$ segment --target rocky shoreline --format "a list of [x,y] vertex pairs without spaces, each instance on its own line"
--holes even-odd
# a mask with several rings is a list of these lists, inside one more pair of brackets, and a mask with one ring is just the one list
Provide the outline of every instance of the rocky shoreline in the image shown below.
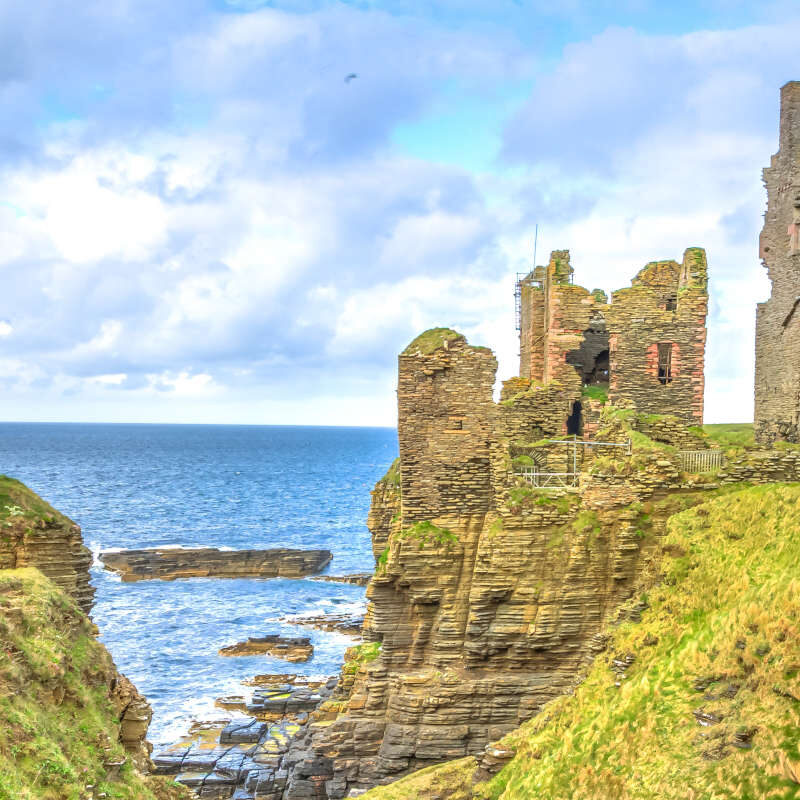
[[118,573],[125,582],[154,579],[168,580],[197,577],[228,578],[300,578],[317,574],[329,564],[334,555],[328,550],[305,550],[280,548],[264,550],[221,550],[214,548],[149,548],[100,552],[99,557],[105,568]]
[[280,800],[286,795],[298,798],[318,796],[306,786],[302,771],[293,769],[304,756],[304,751],[298,744],[306,730],[324,726],[336,713],[323,707],[337,685],[337,676],[317,680],[295,675],[257,675],[252,681],[259,684],[248,702],[243,698],[220,698],[218,705],[236,710],[245,710],[249,716],[207,723],[197,723],[178,742],[154,755],[152,759],[156,774],[173,776],[176,781],[190,789],[200,798],[234,798],[238,800]]

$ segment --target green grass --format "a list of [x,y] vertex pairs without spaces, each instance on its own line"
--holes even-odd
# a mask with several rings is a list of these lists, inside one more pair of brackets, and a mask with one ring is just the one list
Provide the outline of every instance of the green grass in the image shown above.
[[399,532],[399,538],[402,540],[414,540],[418,542],[420,549],[424,548],[426,545],[441,546],[448,546],[458,543],[458,536],[448,529],[440,527],[429,521],[420,521]]
[[25,520],[37,520],[42,519],[48,522],[55,522],[73,524],[70,520],[17,480],[4,475],[0,475],[0,529],[4,526],[11,526],[17,520],[21,518]]
[[603,386],[595,385],[583,386],[581,393],[582,397],[594,400],[598,400],[604,403],[608,402],[608,388]]
[[380,654],[381,648],[381,642],[370,642],[348,648],[345,655],[345,662],[341,672],[348,674],[355,674],[359,672],[363,666],[372,662],[377,659]]
[[430,355],[446,344],[460,340],[466,340],[463,335],[449,328],[432,328],[424,332],[415,338],[405,349],[401,355],[407,356],[420,354],[421,355]]
[[755,446],[753,424],[751,423],[734,423],[730,424],[710,424],[702,426],[702,430],[708,437],[710,441],[724,448],[733,447],[741,448]]
[[401,488],[401,478],[400,459],[398,456],[392,463],[386,473],[380,481],[382,483],[397,489]]
[[[579,799],[652,800],[683,798],[690,800],[800,798],[800,519],[800,484],[759,486],[726,492],[706,503],[671,516],[664,541],[660,581],[644,588],[649,605],[639,623],[627,622],[610,630],[611,640],[576,690],[549,703],[540,714],[500,741],[500,745],[515,750],[516,756],[488,783],[473,785],[476,761],[468,757],[368,792],[364,800],[412,800],[434,787],[449,800],[570,800]],[[614,669],[613,658],[630,654],[636,658],[621,677]],[[720,721],[703,727],[694,714],[713,713]]]
[[0,800],[77,800],[89,796],[84,787],[93,785],[111,800],[164,800],[189,796],[179,786],[163,778],[147,778],[134,771],[128,762],[117,779],[111,779],[104,764],[126,757],[119,739],[119,726],[109,687],[116,673],[109,654],[95,638],[96,628],[69,597],[35,569],[0,570]]

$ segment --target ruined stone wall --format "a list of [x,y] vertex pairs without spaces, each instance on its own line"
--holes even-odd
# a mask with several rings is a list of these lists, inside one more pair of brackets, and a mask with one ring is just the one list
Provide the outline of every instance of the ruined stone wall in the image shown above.
[[[584,383],[596,382],[591,377],[593,363],[607,348],[610,398],[619,404],[631,404],[640,412],[652,414],[676,414],[685,422],[700,424],[703,418],[704,364],[708,296],[706,256],[701,248],[688,248],[681,265],[674,261],[651,262],[633,279],[631,287],[613,293],[610,305],[601,291],[590,292],[572,283],[568,251],[554,251],[546,269],[537,268],[544,280],[542,289],[531,283],[533,273],[521,283],[521,304],[520,375],[545,382],[555,380],[573,391],[576,400]],[[667,381],[659,381],[659,344],[671,346],[671,373]],[[597,421],[586,416],[584,420],[592,431]]]
[[544,322],[545,300],[544,289],[540,282],[530,277],[520,282],[520,377],[527,378],[541,382],[544,374]]
[[469,346],[464,338],[451,332],[444,334],[440,346],[432,340],[433,332],[428,332],[414,342],[399,356],[398,395],[399,422],[398,433],[403,482],[402,513],[404,525],[431,520],[447,514],[485,513],[490,506],[489,445],[493,403],[492,393],[497,363],[491,350]]
[[723,484],[742,483],[800,482],[800,449],[782,447],[777,449],[748,451],[729,458],[724,466],[717,475],[717,480]]
[[[704,364],[708,297],[706,256],[702,248],[690,248],[685,251],[682,264],[671,261],[649,263],[634,279],[631,287],[614,292],[606,316],[610,339],[610,375],[609,398],[613,403],[630,402],[642,414],[674,414],[688,424],[703,424]],[[667,381],[659,379],[659,344],[671,345],[671,373]]]
[[760,239],[760,255],[772,283],[771,297],[756,308],[755,434],[758,441],[769,442],[780,439],[796,442],[800,440],[800,83],[794,80],[781,88],[780,136],[779,149],[763,173],[767,194],[767,209]]

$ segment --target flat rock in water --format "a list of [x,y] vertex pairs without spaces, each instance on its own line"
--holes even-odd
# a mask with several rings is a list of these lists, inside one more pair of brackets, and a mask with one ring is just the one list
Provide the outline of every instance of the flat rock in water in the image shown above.
[[334,582],[350,584],[362,586],[367,586],[372,577],[372,573],[354,573],[343,575],[325,575],[315,576],[313,580],[330,582]]
[[329,614],[283,617],[279,621],[295,625],[311,627],[332,632],[336,632],[355,637],[360,637],[364,621],[364,614],[328,613]]
[[279,635],[270,635],[263,637],[252,637],[243,642],[224,647],[219,650],[219,655],[227,656],[271,655],[295,663],[307,661],[313,654],[313,646],[308,637],[286,637]]
[[153,548],[145,549],[101,552],[99,557],[106,569],[119,573],[124,581],[155,579],[169,580],[194,577],[235,578],[298,578],[316,574],[329,564],[333,556],[329,550],[302,550],[281,548],[266,550],[219,550],[215,548]]

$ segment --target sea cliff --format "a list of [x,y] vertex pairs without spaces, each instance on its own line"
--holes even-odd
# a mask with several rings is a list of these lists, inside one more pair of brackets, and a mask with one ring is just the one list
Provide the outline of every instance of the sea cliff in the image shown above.
[[0,799],[5,800],[34,800],[122,798],[133,800],[176,800],[187,795],[184,789],[165,779],[148,775],[150,746],[145,737],[152,713],[146,700],[116,668],[106,648],[97,639],[97,628],[88,617],[93,593],[89,583],[90,554],[83,545],[80,528],[16,480],[0,476],[0,743]]

